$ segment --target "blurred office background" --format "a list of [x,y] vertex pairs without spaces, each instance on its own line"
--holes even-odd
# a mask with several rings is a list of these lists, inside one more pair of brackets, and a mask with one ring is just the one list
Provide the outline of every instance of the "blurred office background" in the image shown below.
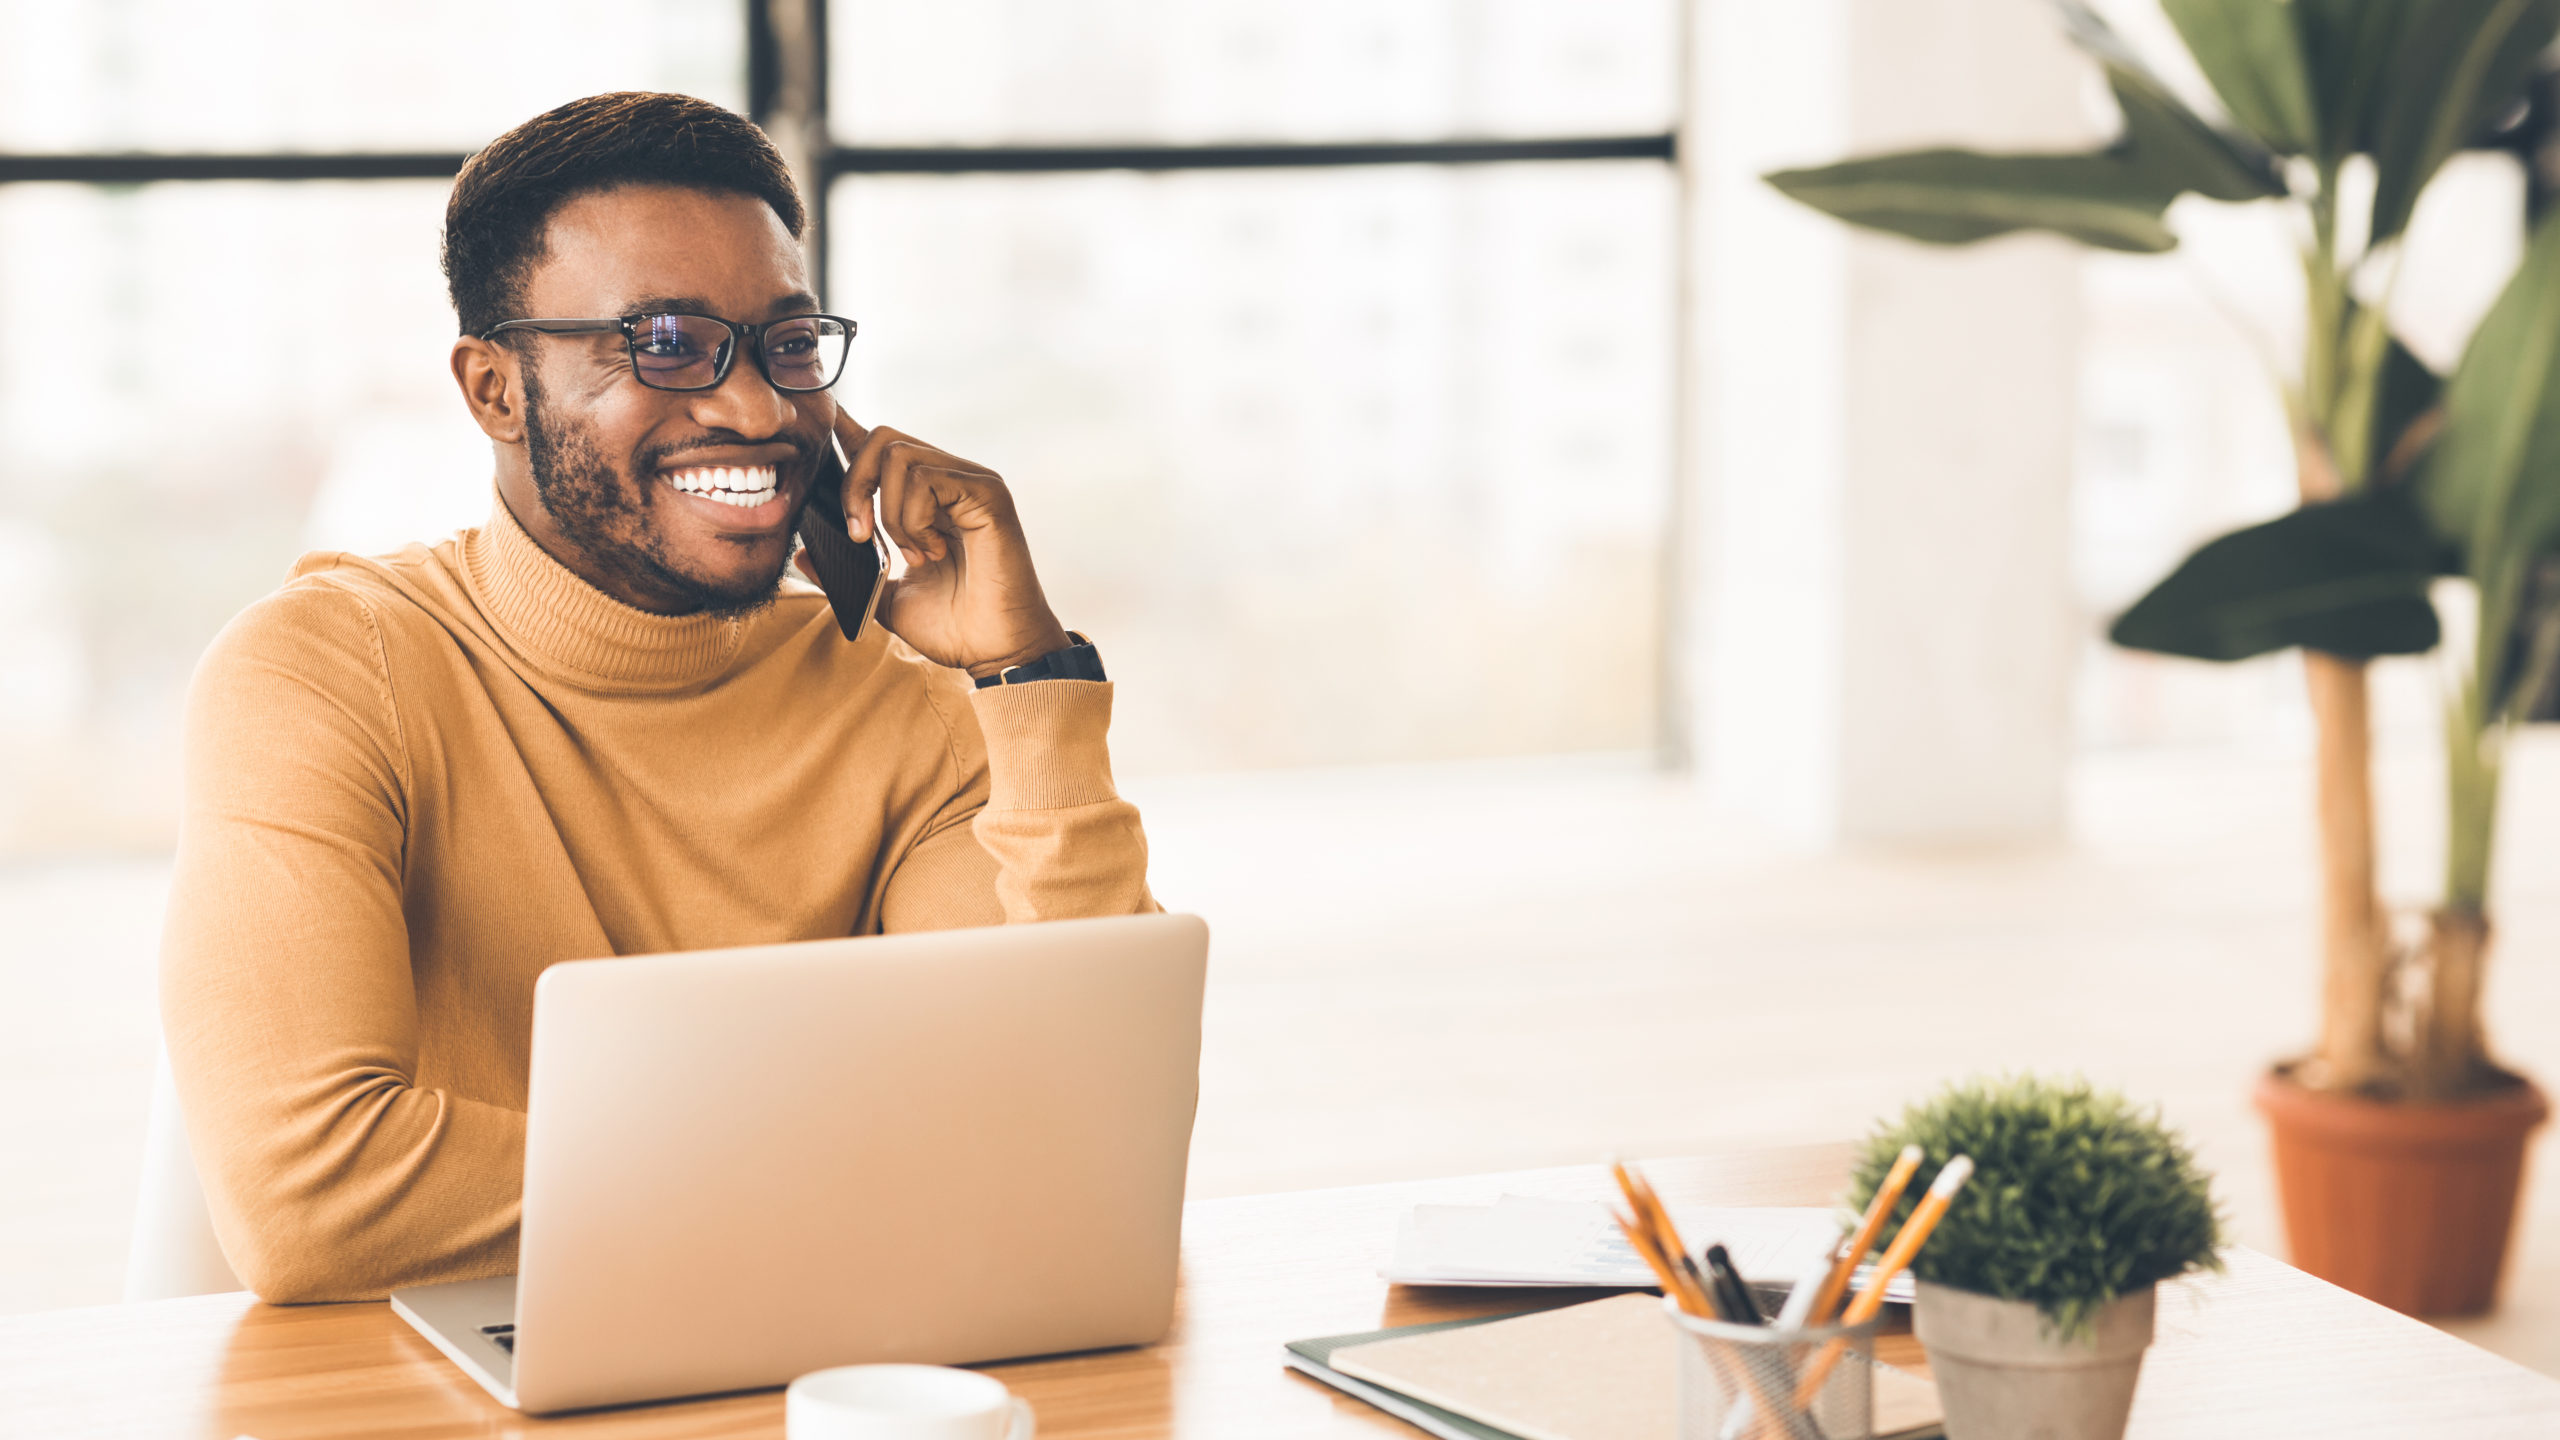
[[[842,149],[823,241],[830,306],[861,319],[850,407],[995,466],[1016,485],[1053,598],[1106,649],[1120,685],[1114,755],[1155,836],[1159,893],[1221,927],[1195,1187],[1204,1194],[1574,1161],[1608,1150],[1838,1140],[1937,1078],[1979,1067],[2077,1067],[2164,1103],[2218,1165],[2242,1239],[2280,1250],[2247,1085],[2256,1068],[2309,1036],[2312,987],[2307,726],[2289,659],[2205,668],[2108,650],[2103,623],[2203,536],[2291,504],[2290,450],[2262,336],[2284,333],[2293,262],[2267,214],[2181,203],[2177,257],[2094,257],[2032,237],[1951,255],[1847,235],[1759,188],[1758,171],[1892,142],[2072,146],[2112,126],[2105,93],[2035,0],[1086,0],[836,0],[824,10],[829,143]],[[151,964],[176,815],[179,715],[192,662],[214,632],[308,549],[384,550],[483,518],[489,461],[446,376],[438,178],[0,183],[0,826],[0,1310],[114,1299],[152,1049]],[[729,0],[328,5],[311,0],[0,0],[0,156],[461,154],[548,105],[606,88],[674,88],[751,108],[751,8]],[[2494,1018],[2514,1059],[2559,1074],[2557,898],[2529,874],[2560,832],[2560,774],[2537,736],[2518,758]],[[2468,157],[2430,194],[2413,236],[2445,288],[2402,293],[2402,329],[2439,365],[2454,355],[2519,250],[2523,181],[2511,161]],[[2382,667],[2387,864],[2395,896],[2422,899],[2432,874],[2434,676],[2415,661]],[[2560,1369],[2560,1317],[2521,1287],[2489,1342]],[[2521,1263],[2560,1274],[2560,1208],[2544,1207]],[[2154,0],[2104,6],[2138,42],[2166,36]],[[1286,167],[1237,163],[1252,146],[1333,146]],[[1127,150],[1146,168],[1075,168],[1060,152]],[[1016,170],[934,162],[950,149],[1006,151]]]

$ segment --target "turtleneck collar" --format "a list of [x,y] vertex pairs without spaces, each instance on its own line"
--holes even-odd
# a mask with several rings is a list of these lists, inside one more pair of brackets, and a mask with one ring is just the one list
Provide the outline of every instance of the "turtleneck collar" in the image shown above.
[[666,693],[696,687],[718,678],[740,654],[751,612],[707,612],[684,615],[661,615],[639,610],[601,592],[548,554],[513,517],[503,499],[494,499],[490,523],[463,536],[466,575],[486,614],[518,650],[561,677],[590,689]]

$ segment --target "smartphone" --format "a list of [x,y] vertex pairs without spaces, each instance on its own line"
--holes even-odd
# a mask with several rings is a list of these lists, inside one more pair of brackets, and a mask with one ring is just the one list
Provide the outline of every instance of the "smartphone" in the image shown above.
[[846,641],[855,641],[873,614],[888,567],[876,523],[869,544],[855,542],[851,536],[842,503],[845,468],[836,443],[831,435],[799,520],[799,532],[819,584],[825,593]]

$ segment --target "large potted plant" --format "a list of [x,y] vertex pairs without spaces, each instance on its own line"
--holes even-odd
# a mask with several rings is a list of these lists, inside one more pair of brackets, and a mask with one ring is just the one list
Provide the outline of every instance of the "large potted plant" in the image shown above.
[[2219,1222],[2208,1184],[2187,1146],[2152,1114],[2083,1082],[2020,1077],[1957,1083],[1873,1134],[1856,1168],[1848,1207],[1861,1214],[1907,1144],[1920,1146],[1926,1157],[1899,1207],[1908,1213],[1938,1169],[1960,1154],[1972,1157],[1974,1172],[1912,1263],[1918,1292],[1913,1322],[1943,1400],[1949,1440],[2116,1440],[2123,1432],[2153,1327],[2156,1285],[2194,1269],[2218,1269]]
[[[2124,120],[2118,139],[2091,153],[1998,155],[1943,148],[1769,175],[1784,194],[1852,223],[1939,245],[2039,229],[2112,250],[2161,253],[2177,245],[2166,210],[2181,194],[2278,211],[2299,238],[2305,319],[2293,371],[2277,377],[2294,433],[2301,508],[2207,543],[2116,622],[2111,638],[2130,647],[2224,662],[2299,647],[2316,731],[2324,974],[2316,1048],[2266,1076],[2257,1099],[2271,1121],[2293,1259],[2313,1272],[2412,1313],[2467,1313],[2493,1304],[2529,1133],[2548,1113],[2541,1091],[2491,1059],[2480,1014],[2500,767],[2506,737],[2550,681],[2560,625],[2560,273],[2560,223],[2545,223],[2449,380],[2438,376],[2391,334],[2388,307],[2418,198],[2457,150],[2502,144],[2523,129],[2560,20],[2560,0],[2161,0],[2225,113],[2210,117],[2178,95],[2082,0],[2057,0],[2069,33],[2103,68]],[[2397,946],[2375,882],[2366,665],[2373,657],[2433,650],[2445,631],[2435,605],[2444,576],[2475,616],[2444,719],[2449,836],[2445,889],[2419,944]]]

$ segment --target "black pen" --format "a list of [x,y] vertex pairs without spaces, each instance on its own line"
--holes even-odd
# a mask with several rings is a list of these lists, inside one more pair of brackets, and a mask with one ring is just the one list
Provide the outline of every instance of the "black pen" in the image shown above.
[[1726,1248],[1721,1244],[1709,1245],[1705,1253],[1706,1265],[1713,1279],[1714,1291],[1720,1306],[1728,1312],[1727,1318],[1734,1323],[1757,1325],[1766,1324],[1764,1318]]

